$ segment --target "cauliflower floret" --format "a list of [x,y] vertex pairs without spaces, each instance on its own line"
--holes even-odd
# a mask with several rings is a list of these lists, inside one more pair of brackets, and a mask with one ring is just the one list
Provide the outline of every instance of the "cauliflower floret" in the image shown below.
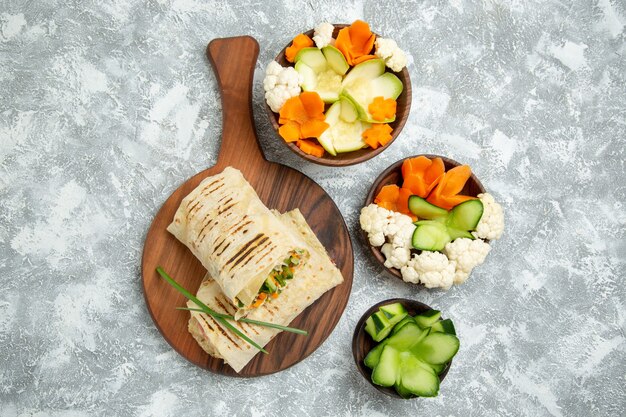
[[266,73],[263,84],[265,92],[265,98],[272,111],[278,113],[287,100],[292,97],[296,96],[300,94],[300,85],[302,78],[293,67],[289,67],[285,68],[273,60],[266,68]]
[[456,262],[456,268],[454,276],[454,284],[461,284],[466,281],[473,268],[483,263],[491,248],[489,244],[479,239],[473,240],[466,238],[459,238],[445,245],[444,252],[450,261]]
[[421,283],[428,288],[435,288],[439,287],[446,290],[450,288],[453,284],[456,266],[456,262],[449,260],[443,253],[424,251],[418,255],[413,255],[413,257],[401,270],[402,275],[404,280],[408,282]]
[[494,240],[501,238],[504,228],[504,215],[502,206],[496,202],[492,195],[486,193],[477,195],[482,203],[484,208],[482,216],[476,228],[475,236],[483,239]]
[[398,230],[391,239],[391,242],[394,247],[412,248],[412,237],[416,227],[412,222],[412,219],[409,217],[404,215],[402,216],[410,221],[407,223],[403,220],[401,225]]
[[397,72],[401,71],[407,64],[408,60],[404,51],[398,47],[397,43],[393,39],[376,38],[375,44],[376,46],[376,50],[375,55],[385,61],[387,67],[389,67],[392,71]]
[[385,236],[384,231],[388,224],[390,216],[392,218],[392,212],[381,207],[375,204],[371,204],[361,209],[360,218],[360,224],[362,229],[367,233],[370,244],[375,247],[382,246],[385,242]]
[[386,236],[393,238],[401,229],[412,226],[412,219],[408,216],[401,213],[397,212],[390,211],[391,216],[386,227],[384,230],[385,237]]
[[323,22],[318,25],[314,30],[313,40],[318,48],[322,48],[332,43],[332,38],[334,27],[333,25],[327,22]]
[[384,263],[385,266],[389,268],[395,268],[400,269],[406,265],[409,261],[411,255],[410,248],[404,247],[394,247],[391,243],[386,243],[382,246],[381,251],[385,256],[386,260]]

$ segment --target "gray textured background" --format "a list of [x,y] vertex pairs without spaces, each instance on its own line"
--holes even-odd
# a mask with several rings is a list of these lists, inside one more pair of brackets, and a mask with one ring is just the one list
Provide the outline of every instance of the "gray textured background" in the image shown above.
[[[323,415],[542,416],[617,416],[626,414],[625,263],[626,145],[626,6],[622,0],[516,2],[467,0],[403,2],[366,1],[282,3],[183,0],[86,2],[0,0],[0,395],[0,416],[184,415]],[[243,380],[220,377],[190,365],[170,348],[156,330],[143,304],[139,268],[144,236],[156,210],[182,181],[215,162],[219,144],[221,113],[215,81],[203,53],[209,39],[250,33],[262,45],[254,86],[257,126],[267,157],[299,169],[320,183],[334,198],[350,226],[355,248],[354,286],[347,309],[330,339],[307,360],[275,376]],[[400,138],[384,154],[351,169],[331,169],[302,162],[278,141],[263,113],[261,80],[266,63],[296,34],[322,21],[350,22],[358,17],[370,22],[373,29],[397,40],[410,54],[414,109]],[[379,172],[402,156],[435,152],[470,164],[484,184],[506,207],[506,234],[466,284],[444,292],[427,290],[383,277],[358,238],[358,213],[367,189]],[[455,321],[463,345],[437,399],[400,401],[381,396],[355,371],[350,346],[353,327],[368,305],[395,296],[412,297],[441,309]]]

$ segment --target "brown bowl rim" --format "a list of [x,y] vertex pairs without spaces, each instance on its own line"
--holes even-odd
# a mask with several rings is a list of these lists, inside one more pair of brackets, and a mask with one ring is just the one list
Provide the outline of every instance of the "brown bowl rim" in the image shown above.
[[[400,302],[409,312],[413,311],[419,314],[433,308],[426,304],[415,300],[403,298],[392,298],[377,303],[372,306],[362,315],[355,328],[352,341],[352,350],[355,363],[359,372],[374,388],[388,396],[399,399],[412,399],[421,397],[415,396],[404,398],[397,393],[393,387],[384,387],[374,384],[371,379],[371,375],[372,371],[366,367],[363,361],[368,352],[361,352],[359,348],[363,345],[359,343],[362,337],[369,338],[364,329],[365,327],[365,322],[369,316],[375,312],[381,306]],[[440,382],[443,382],[452,364],[452,360],[439,375]],[[362,358],[356,353],[362,353]],[[438,320],[444,320],[443,316]]]
[[[338,167],[354,165],[368,160],[380,154],[394,142],[404,128],[410,112],[412,100],[410,75],[406,66],[402,71],[396,72],[386,69],[402,79],[403,85],[403,90],[399,98],[405,96],[405,104],[402,116],[389,125],[393,125],[392,138],[387,144],[376,149],[368,148],[342,154],[343,157],[328,155],[326,151],[323,157],[318,157],[304,153],[295,143],[286,143],[278,134],[279,127],[277,113],[274,113],[268,105],[266,99],[263,100],[267,115],[274,129],[276,137],[293,152],[302,158],[311,162],[325,166]],[[273,60],[280,64],[284,56],[289,43],[288,43]],[[333,24],[336,31],[349,26],[349,24]],[[314,34],[314,28],[302,33],[310,37]],[[350,154],[366,151],[358,156],[350,158]],[[374,33],[377,37],[380,35]]]
[[[365,200],[363,208],[373,203],[377,189],[382,186],[389,184],[382,184],[383,180],[392,172],[396,170],[400,170],[402,164],[406,159],[415,158],[420,156],[424,156],[430,159],[437,158],[441,158],[446,166],[449,165],[455,166],[464,165],[457,161],[444,156],[433,154],[420,154],[409,156],[395,162],[385,169],[374,181],[370,188]],[[378,263],[383,267],[386,274],[402,280],[402,276],[399,270],[395,268],[389,268],[384,265],[385,258],[379,247],[371,246],[366,232],[359,226],[361,237]],[[476,194],[485,193],[485,189],[472,170],[471,178],[467,181],[473,181],[480,192]]]

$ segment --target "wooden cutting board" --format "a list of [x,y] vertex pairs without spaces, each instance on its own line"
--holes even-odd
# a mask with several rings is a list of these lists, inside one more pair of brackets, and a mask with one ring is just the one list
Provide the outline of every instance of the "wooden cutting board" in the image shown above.
[[[252,111],[252,90],[254,69],[259,50],[258,42],[253,38],[246,36],[213,40],[207,47],[207,55],[215,72],[222,99],[223,121],[222,143],[216,165],[199,173],[180,186],[167,200],[157,214],[147,234],[142,261],[142,277],[146,304],[155,324],[167,342],[179,353],[194,364],[219,374],[250,377],[269,374],[283,370],[306,358],[321,345],[334,329],[347,304],[353,280],[353,256],[352,245],[344,219],[334,202],[319,185],[302,173],[286,166],[266,160],[260,147],[254,125]],[[166,230],[183,198],[205,178],[220,172],[228,165],[239,169],[267,206],[282,212],[298,207],[342,273],[344,282],[325,294],[293,321],[290,326],[309,330],[309,337],[282,332],[265,347],[269,355],[259,354],[238,374],[222,361],[211,357],[202,350],[187,330],[189,312],[174,309],[179,306],[185,306],[186,299],[156,274],[155,267],[161,266],[184,287],[195,294],[206,271],[190,251]]]

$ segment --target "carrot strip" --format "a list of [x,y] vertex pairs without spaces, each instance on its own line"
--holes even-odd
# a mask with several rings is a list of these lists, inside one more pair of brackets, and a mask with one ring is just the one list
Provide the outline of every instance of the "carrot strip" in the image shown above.
[[376,196],[374,200],[375,203],[384,202],[390,202],[395,204],[397,202],[399,195],[399,188],[396,184],[384,185]]
[[298,140],[296,143],[299,148],[305,153],[311,155],[319,157],[323,156],[325,151],[324,151],[323,147],[311,141],[307,140]]
[[357,19],[351,26],[341,29],[338,34],[335,45],[343,54],[348,64],[352,66],[369,59],[374,58],[374,55],[369,55],[373,48],[375,40],[375,36],[371,31],[369,25],[365,22]]
[[311,47],[315,44],[312,39],[306,35],[302,34],[298,34],[292,41],[292,45],[287,48],[285,52],[285,57],[289,62],[293,63],[298,52],[302,49],[306,47]]
[[300,139],[300,127],[296,122],[288,121],[279,127],[279,135],[287,142],[294,142]]
[[319,138],[324,131],[329,127],[329,124],[323,121],[315,120],[308,120],[300,126],[300,139],[311,138]]

